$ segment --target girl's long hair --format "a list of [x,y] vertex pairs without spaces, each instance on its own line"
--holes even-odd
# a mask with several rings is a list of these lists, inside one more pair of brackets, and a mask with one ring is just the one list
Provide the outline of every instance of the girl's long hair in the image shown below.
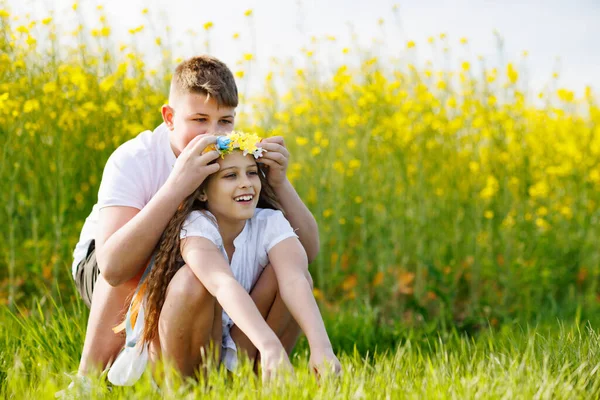
[[[206,181],[182,202],[169,222],[154,251],[155,263],[136,295],[132,300],[131,309],[131,325],[135,325],[141,302],[145,299],[144,309],[145,313],[145,321],[142,339],[143,343],[151,343],[157,336],[159,319],[165,299],[167,288],[170,282],[183,263],[181,255],[180,233],[187,217],[193,210],[206,210],[206,203],[198,200],[206,186]],[[257,204],[257,208],[268,208],[283,211],[273,189],[269,184],[266,178],[266,172],[263,165],[259,164],[259,170],[258,175],[261,182],[261,190]],[[125,322],[115,328],[116,333],[124,328]]]

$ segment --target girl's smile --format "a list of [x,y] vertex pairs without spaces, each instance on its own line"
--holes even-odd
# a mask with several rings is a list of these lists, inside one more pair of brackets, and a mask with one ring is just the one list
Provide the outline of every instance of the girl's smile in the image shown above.
[[[257,163],[251,154],[244,156],[241,151],[235,151],[218,160],[220,167],[219,171],[209,177],[206,187],[207,209],[216,217],[219,224],[239,222],[252,218],[259,199],[262,186],[260,181]],[[228,203],[227,198],[233,199]]]
[[245,195],[241,195],[234,198],[234,201],[243,205],[249,205],[253,204],[254,195],[252,194],[243,194]]

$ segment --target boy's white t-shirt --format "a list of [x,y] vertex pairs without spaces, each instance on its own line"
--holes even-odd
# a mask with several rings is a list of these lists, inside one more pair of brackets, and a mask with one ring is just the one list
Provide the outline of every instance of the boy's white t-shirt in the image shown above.
[[120,146],[112,153],[105,166],[98,194],[98,200],[90,214],[86,219],[73,255],[72,273],[75,277],[77,265],[86,257],[89,245],[95,238],[98,228],[99,210],[105,207],[114,206],[122,206],[133,207],[141,210],[157,192],[167,180],[174,166],[176,159],[170,144],[168,127],[163,123],[153,131],[145,131]]
[[[263,209],[257,208],[252,218],[248,219],[242,231],[233,241],[235,249],[231,260],[229,260],[214,216],[209,211],[192,211],[185,221],[180,234],[181,239],[188,237],[203,237],[209,239],[221,252],[223,256],[228,263],[235,278],[246,291],[250,292],[268,262],[268,253],[275,245],[288,238],[297,236],[290,224],[281,211],[269,209]],[[222,347],[221,358],[228,370],[234,370],[237,363],[237,348],[230,334],[233,322],[223,310],[222,319]]]

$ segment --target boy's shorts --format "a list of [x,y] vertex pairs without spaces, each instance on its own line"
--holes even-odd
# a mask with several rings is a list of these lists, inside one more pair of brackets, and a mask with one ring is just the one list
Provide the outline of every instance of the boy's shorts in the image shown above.
[[96,280],[100,272],[99,271],[96,259],[95,250],[95,241],[91,240],[86,257],[78,264],[75,276],[75,284],[78,291],[88,308],[91,307],[92,296]]

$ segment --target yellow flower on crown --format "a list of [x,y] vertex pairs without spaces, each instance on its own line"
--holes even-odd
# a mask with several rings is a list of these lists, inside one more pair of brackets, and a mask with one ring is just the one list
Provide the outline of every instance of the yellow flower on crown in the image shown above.
[[257,159],[261,157],[266,150],[261,147],[257,147],[257,143],[261,142],[261,137],[254,133],[249,133],[241,131],[234,131],[229,134],[217,137],[217,143],[210,146],[204,152],[215,150],[219,152],[222,158],[226,155],[236,150],[242,151],[244,156],[251,154]]

